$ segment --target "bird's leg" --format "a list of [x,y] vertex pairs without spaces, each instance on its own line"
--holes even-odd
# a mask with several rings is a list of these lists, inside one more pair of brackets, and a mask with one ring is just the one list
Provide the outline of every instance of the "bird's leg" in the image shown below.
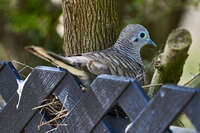
[[85,92],[87,91],[87,87],[83,86],[85,85],[80,84],[81,89],[84,93]]

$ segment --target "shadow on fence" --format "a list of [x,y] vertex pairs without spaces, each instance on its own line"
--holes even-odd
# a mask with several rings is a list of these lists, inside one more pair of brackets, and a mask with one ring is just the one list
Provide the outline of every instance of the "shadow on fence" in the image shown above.
[[[41,105],[42,101],[47,98],[53,91],[68,111],[68,115],[61,121],[66,125],[60,125],[52,132],[59,133],[161,133],[165,132],[184,133],[200,133],[200,90],[191,88],[188,88],[171,85],[164,85],[157,94],[150,100],[145,94],[143,90],[136,81],[132,79],[108,75],[101,75],[96,78],[86,92],[83,93],[76,79],[71,74],[64,70],[59,68],[41,67],[36,67],[22,83],[23,89],[18,109],[16,107],[19,97],[17,90],[19,85],[17,80],[21,80],[17,72],[11,63],[7,62],[0,62],[0,92],[6,103],[5,107],[3,107],[0,113],[0,133],[19,133],[23,132],[28,133],[44,133],[54,128],[54,127],[47,125],[43,126],[38,130],[38,126],[41,122],[42,115],[39,110],[33,110],[33,108]],[[188,129],[173,127],[168,128],[179,113],[184,112],[191,121],[196,129],[196,132]],[[108,110],[117,104],[120,106],[127,115],[129,119],[116,118],[112,116],[107,115]]]

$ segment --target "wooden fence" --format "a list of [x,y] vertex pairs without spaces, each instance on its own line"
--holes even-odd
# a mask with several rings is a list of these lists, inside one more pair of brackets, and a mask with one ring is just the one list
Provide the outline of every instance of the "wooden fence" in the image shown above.
[[[68,110],[68,115],[62,121],[63,125],[58,126],[57,130],[52,131],[55,133],[174,133],[200,133],[200,90],[191,88],[188,88],[171,85],[166,85],[162,86],[159,92],[150,100],[145,94],[143,90],[136,81],[131,79],[108,75],[102,75],[98,76],[88,89],[83,93],[76,78],[63,69],[46,67],[36,67],[26,79],[22,82],[23,88],[20,102],[18,108],[16,108],[19,96],[17,92],[18,86],[17,80],[21,80],[19,75],[16,70],[10,62],[0,62],[0,92],[7,105],[1,109],[0,116],[0,133],[44,133],[52,129],[54,127],[46,125],[40,128],[40,131],[37,127],[41,122],[42,115],[39,110],[33,110],[33,108],[41,105],[42,101],[47,98],[53,91]],[[193,124],[196,130],[194,131],[187,129],[175,127],[170,127],[170,125],[181,112],[185,113]],[[117,104],[120,106],[127,115],[129,119],[124,119],[111,116],[107,114],[108,110]]]

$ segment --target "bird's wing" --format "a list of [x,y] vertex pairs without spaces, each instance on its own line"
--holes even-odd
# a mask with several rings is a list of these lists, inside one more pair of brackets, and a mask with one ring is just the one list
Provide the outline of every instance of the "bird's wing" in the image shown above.
[[[49,62],[54,65],[57,66],[61,67],[67,70],[71,73],[79,77],[83,77],[87,75],[87,73],[83,70],[81,70],[77,68],[70,65],[70,63],[65,63],[61,60],[58,59],[54,57],[56,54],[48,51],[40,47],[36,46],[28,46],[24,48],[26,49],[26,50],[31,53],[47,61],[48,62]],[[61,56],[57,55],[57,57],[64,58]],[[52,56],[53,54],[54,56]]]
[[105,64],[104,65],[101,61],[95,60],[93,61],[89,61],[87,65],[88,71],[92,73],[93,74],[97,75],[104,74],[111,74],[109,67]]
[[144,77],[143,72],[143,67],[142,67],[134,60],[132,60],[124,55],[112,50],[105,50],[102,52],[95,52],[87,53],[80,55],[69,57],[64,57],[59,55],[52,52],[47,51],[40,47],[34,46],[25,47],[26,50],[35,55],[53,64],[54,65],[61,67],[67,70],[71,73],[76,76],[81,80],[84,85],[88,86],[91,82],[96,76],[96,75],[105,74],[110,74],[122,76],[135,78],[139,80],[143,81]]
[[28,46],[24,48],[29,52],[47,61],[56,66],[62,67],[62,68],[66,69],[74,75],[78,76],[78,77],[87,75],[91,74],[95,75],[104,74],[108,74],[111,72],[106,64],[101,62],[101,60],[94,56],[90,56],[92,55],[92,53],[88,53],[81,55],[74,56],[68,57],[61,56],[57,54],[46,50],[40,47],[36,46]]
[[59,60],[61,60],[65,63],[69,64],[79,69],[81,69],[92,74],[96,75],[105,74],[109,74],[110,72],[109,67],[106,65],[107,64],[102,62],[103,59],[101,57],[99,60],[99,58],[95,56],[93,52],[82,54],[84,55],[80,55],[68,57],[64,57],[51,52],[49,52],[49,56],[50,55],[55,58]]

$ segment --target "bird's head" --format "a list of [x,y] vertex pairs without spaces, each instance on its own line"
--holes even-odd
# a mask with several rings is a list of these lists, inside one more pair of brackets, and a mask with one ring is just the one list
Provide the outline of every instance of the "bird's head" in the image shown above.
[[127,42],[129,43],[127,44],[131,44],[134,48],[137,47],[135,48],[140,48],[147,44],[153,45],[155,47],[157,46],[151,39],[149,34],[147,30],[144,26],[137,24],[130,24],[128,25],[121,31],[118,41]]

